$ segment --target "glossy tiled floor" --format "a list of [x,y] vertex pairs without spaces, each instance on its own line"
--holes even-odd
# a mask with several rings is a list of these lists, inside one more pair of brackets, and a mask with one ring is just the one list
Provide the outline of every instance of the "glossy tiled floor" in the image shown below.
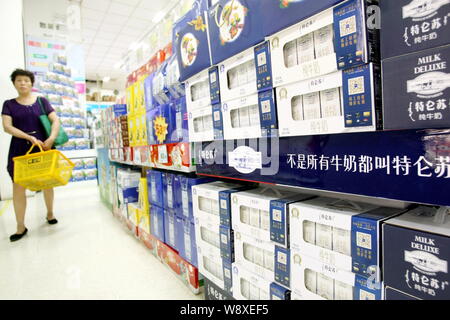
[[82,183],[56,189],[55,214],[59,221],[57,225],[51,226],[46,223],[45,218],[46,211],[41,192],[35,197],[28,198],[26,225],[29,230],[28,234],[18,242],[13,243],[9,242],[9,235],[15,232],[15,220],[11,202],[0,202],[0,229],[0,299],[173,299],[203,299],[203,295],[195,295],[165,266],[154,257],[140,242],[127,232],[103,205],[99,200],[98,189],[95,183]]

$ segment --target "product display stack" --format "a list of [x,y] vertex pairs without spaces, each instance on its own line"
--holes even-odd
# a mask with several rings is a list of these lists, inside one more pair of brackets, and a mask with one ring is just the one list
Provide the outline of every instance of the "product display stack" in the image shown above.
[[205,300],[341,300],[432,299],[449,298],[448,241],[450,236],[447,183],[450,177],[449,96],[448,65],[450,37],[450,5],[447,1],[395,0],[326,0],[322,1],[194,0],[183,16],[173,24],[172,43],[165,46],[143,66],[128,77],[127,106],[116,105],[106,112],[106,132],[110,133],[109,158],[115,165],[140,167],[143,173],[117,169],[119,210],[152,252],[187,283],[194,293],[200,293],[204,282]]

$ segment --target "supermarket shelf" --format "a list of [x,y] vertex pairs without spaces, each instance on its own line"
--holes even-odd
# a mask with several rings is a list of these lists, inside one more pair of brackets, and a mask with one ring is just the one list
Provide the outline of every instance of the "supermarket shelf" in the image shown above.
[[282,138],[278,139],[261,139],[230,141],[219,141],[196,144],[193,152],[196,156],[197,174],[218,177],[332,192],[423,204],[449,206],[448,188],[450,180],[450,130],[424,130],[422,131],[395,131]]
[[83,150],[74,150],[62,151],[62,152],[67,158],[71,159],[82,158],[97,157],[97,153],[96,149],[87,149]]

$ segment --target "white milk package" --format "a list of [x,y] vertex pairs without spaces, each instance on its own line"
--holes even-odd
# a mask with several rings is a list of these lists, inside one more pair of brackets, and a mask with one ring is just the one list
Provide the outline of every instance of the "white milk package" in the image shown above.
[[275,262],[274,258],[275,254],[275,244],[271,242],[262,241],[241,233],[235,231],[234,235],[235,261],[244,268],[258,276],[272,282],[275,281]]
[[379,31],[376,22],[378,18],[377,12],[366,9],[371,5],[379,3],[375,0],[349,0],[336,5],[275,34],[268,38],[271,48],[271,52],[273,79],[273,86],[277,87],[323,75],[339,70],[343,70],[372,62],[379,63]]
[[[256,275],[252,272],[247,270],[238,263],[234,263],[232,266],[233,274],[233,297],[237,300],[271,300],[271,289],[273,282],[264,279]],[[279,299],[287,300],[289,295],[287,290],[283,292],[286,293],[286,297],[279,297]]]
[[296,250],[291,249],[291,288],[294,298],[300,300],[382,300],[382,286],[371,278],[367,278],[348,271],[342,270],[333,265],[326,264],[305,255]]
[[290,205],[290,226],[289,235],[291,248],[300,251],[302,255],[310,257],[326,264],[333,265],[342,270],[368,277],[374,274],[380,275],[381,259],[381,249],[382,239],[381,228],[383,221],[401,213],[406,209],[385,208],[372,205],[328,198],[321,197]]
[[[311,196],[304,195],[289,191],[285,191],[273,188],[259,188],[253,190],[236,193],[232,195],[232,228],[237,232],[248,235],[260,240],[269,242],[274,240],[271,234],[271,226],[275,224],[277,228],[283,228],[287,227],[286,218],[288,211],[289,204],[295,202],[311,198]],[[276,242],[286,247],[288,240],[282,239]]]
[[382,128],[382,108],[380,94],[381,82],[379,66],[371,63],[342,71],[338,71],[321,76],[277,87],[276,92],[277,110],[279,122],[279,133],[281,137],[326,134],[375,131]]

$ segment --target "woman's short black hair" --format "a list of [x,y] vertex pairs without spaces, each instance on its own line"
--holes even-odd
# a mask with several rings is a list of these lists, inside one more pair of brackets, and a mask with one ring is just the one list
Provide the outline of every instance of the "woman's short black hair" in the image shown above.
[[17,76],[25,76],[29,77],[33,85],[35,81],[35,77],[33,73],[27,70],[21,69],[15,69],[11,75],[10,77],[12,82],[14,83]]

